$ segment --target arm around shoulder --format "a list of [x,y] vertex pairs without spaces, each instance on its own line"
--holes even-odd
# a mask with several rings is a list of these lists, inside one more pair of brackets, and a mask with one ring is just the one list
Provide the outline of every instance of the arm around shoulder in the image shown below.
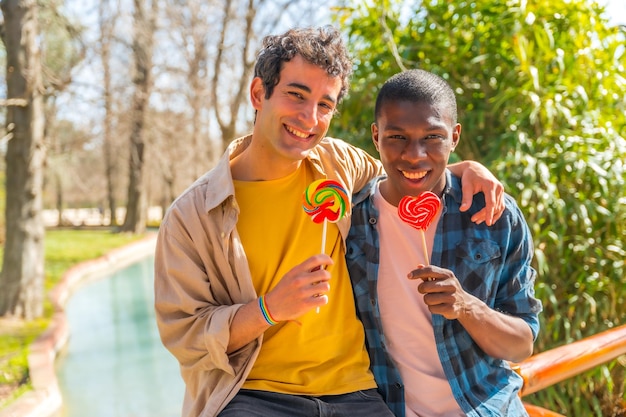
[[465,211],[471,207],[473,195],[482,192],[485,197],[485,207],[481,210],[472,216],[472,221],[478,224],[484,222],[488,225],[491,225],[500,218],[505,208],[504,199],[504,188],[501,182],[485,167],[481,164],[475,161],[462,161],[457,163],[448,165],[448,169],[456,176],[461,178],[463,195],[460,210]]

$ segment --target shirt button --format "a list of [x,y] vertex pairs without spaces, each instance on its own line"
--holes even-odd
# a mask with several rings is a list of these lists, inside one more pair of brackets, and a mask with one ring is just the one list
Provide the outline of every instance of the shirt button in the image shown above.
[[370,217],[369,220],[369,224],[373,225],[377,223],[377,219],[374,217]]
[[374,298],[370,298],[370,302],[372,306],[375,306],[376,304],[376,300]]

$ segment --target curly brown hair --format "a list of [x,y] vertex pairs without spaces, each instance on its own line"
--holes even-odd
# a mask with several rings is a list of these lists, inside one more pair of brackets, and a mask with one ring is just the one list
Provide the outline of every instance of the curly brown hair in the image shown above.
[[294,56],[299,55],[307,61],[322,68],[331,76],[341,78],[342,87],[338,96],[338,103],[348,92],[353,63],[349,56],[340,32],[332,26],[324,26],[317,28],[293,28],[280,35],[268,35],[263,40],[263,45],[257,55],[257,60],[254,71],[254,76],[261,78],[266,91],[265,98],[269,99],[273,93],[274,87],[278,84],[283,63],[291,60]]

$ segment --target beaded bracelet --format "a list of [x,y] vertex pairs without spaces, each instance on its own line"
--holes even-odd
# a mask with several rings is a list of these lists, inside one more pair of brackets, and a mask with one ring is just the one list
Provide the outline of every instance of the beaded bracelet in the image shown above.
[[278,322],[274,320],[270,313],[268,309],[265,301],[264,296],[260,296],[259,299],[259,306],[263,316],[267,323],[271,326],[276,325]]

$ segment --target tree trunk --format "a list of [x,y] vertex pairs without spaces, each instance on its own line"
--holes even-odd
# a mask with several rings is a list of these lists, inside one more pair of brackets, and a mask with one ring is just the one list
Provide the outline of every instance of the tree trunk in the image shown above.
[[228,0],[224,4],[224,8],[221,32],[218,42],[217,53],[214,64],[211,93],[214,106],[214,112],[222,135],[222,151],[226,149],[231,141],[235,138],[237,130],[237,119],[240,109],[246,102],[246,95],[248,83],[254,69],[255,57],[251,57],[250,51],[254,40],[254,23],[258,4],[253,0],[247,0],[247,7],[245,13],[242,33],[240,37],[243,44],[239,46],[240,65],[242,65],[242,73],[237,84],[228,87],[232,92],[227,106],[222,107],[218,99],[219,89],[222,82],[220,78],[222,67],[227,64],[225,60],[225,52],[228,47],[229,41],[226,36],[228,26],[233,24],[235,11]]
[[146,131],[145,124],[152,87],[152,78],[151,74],[157,0],[152,0],[152,7],[148,6],[144,0],[135,0],[134,22],[135,26],[133,49],[135,60],[135,73],[133,79],[135,88],[133,100],[130,146],[130,160],[128,195],[126,215],[122,228],[123,232],[141,233],[145,232],[147,215],[144,174],[145,170],[144,156]]
[[7,131],[10,136],[6,156],[6,238],[2,272],[0,274],[0,315],[31,319],[43,315],[44,242],[44,228],[42,216],[42,191],[45,154],[44,137],[44,107],[40,54],[38,46],[37,3],[33,1],[19,0],[3,0],[1,4],[4,20],[4,41],[6,52],[6,69],[8,107],[6,121]]
[[57,223],[59,227],[64,225],[64,218],[63,214],[64,204],[63,181],[59,172],[54,172],[54,182],[56,194],[56,204],[58,215],[58,219]]
[[114,150],[113,123],[112,94],[111,67],[110,63],[111,47],[115,18],[106,16],[109,3],[101,0],[99,7],[100,41],[100,47],[103,75],[103,97],[105,114],[103,124],[103,139],[105,170],[107,194],[107,204],[109,212],[111,213],[109,225],[114,227],[118,225],[116,216],[117,206],[116,196],[117,186],[116,176],[118,159]]

